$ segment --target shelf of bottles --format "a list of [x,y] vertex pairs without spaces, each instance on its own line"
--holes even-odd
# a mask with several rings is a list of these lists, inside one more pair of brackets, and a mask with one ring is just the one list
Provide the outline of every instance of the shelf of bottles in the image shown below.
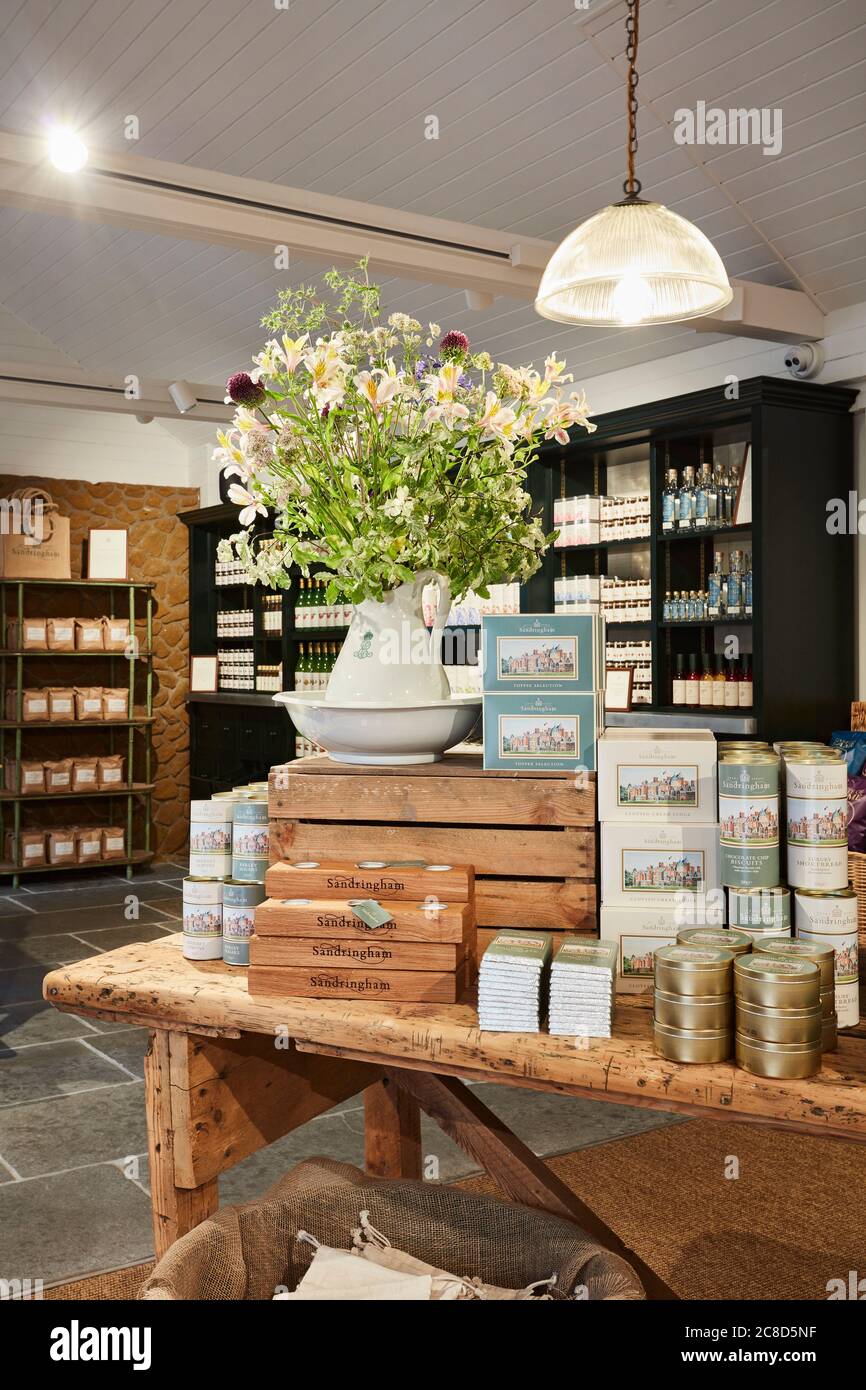
[[752,562],[750,444],[740,429],[665,441],[658,446],[659,474],[661,486],[659,548],[657,563],[658,626],[657,687],[661,707],[744,715],[753,709],[752,627],[756,598]]

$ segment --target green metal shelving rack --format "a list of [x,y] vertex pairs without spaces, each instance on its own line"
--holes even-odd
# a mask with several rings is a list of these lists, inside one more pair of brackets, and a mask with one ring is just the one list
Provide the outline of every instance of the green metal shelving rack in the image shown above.
[[[21,809],[23,804],[80,800],[126,800],[126,858],[95,864],[24,867],[18,863],[0,862],[0,878],[11,877],[13,889],[18,887],[22,875],[80,868],[125,868],[127,879],[131,879],[135,867],[152,859],[153,692],[153,583],[136,581],[24,579],[0,579],[0,714],[0,762],[4,766],[9,755],[8,742],[12,738],[17,776],[14,791],[0,790],[0,842],[5,847],[6,830],[12,829],[16,845],[21,828]],[[131,641],[128,653],[9,649],[6,644],[9,620],[16,620],[20,644],[25,614],[25,591],[51,589],[106,590],[109,601],[109,619],[127,615],[116,612],[115,595],[126,590]],[[96,722],[23,721],[24,663],[39,658],[108,660],[112,683],[118,659],[128,665],[128,698],[127,719]],[[61,730],[108,731],[110,752],[115,752],[115,736],[121,729],[126,731],[127,784],[116,791],[28,794],[21,791],[21,767],[24,733]],[[145,682],[145,716],[135,716],[136,675],[143,670]],[[136,800],[144,807],[143,847],[133,848]],[[143,734],[143,782],[134,782],[136,735]],[[16,693],[16,719],[5,719],[7,689]],[[144,624],[144,648],[139,648],[137,627],[140,615]],[[15,661],[15,682],[8,681],[8,663]],[[144,597],[144,614],[138,614],[137,596]],[[7,807],[12,810],[12,825],[7,825]]]

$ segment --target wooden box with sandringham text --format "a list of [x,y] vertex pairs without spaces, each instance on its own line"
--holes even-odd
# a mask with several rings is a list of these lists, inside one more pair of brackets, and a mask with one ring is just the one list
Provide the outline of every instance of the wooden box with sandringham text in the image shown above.
[[[328,890],[318,894],[284,892],[285,880],[275,869],[277,863],[385,861],[393,873],[395,863],[473,865],[477,958],[501,926],[596,934],[596,785],[593,773],[483,771],[480,753],[447,753],[441,762],[401,767],[339,765],[323,755],[272,769],[270,780],[271,867],[267,879],[268,899],[376,897],[372,890]],[[434,891],[450,906],[456,902],[439,871]],[[264,919],[273,921],[278,909],[267,904]],[[387,899],[387,904],[400,924],[397,902]],[[416,905],[427,897],[427,886],[413,898]]]

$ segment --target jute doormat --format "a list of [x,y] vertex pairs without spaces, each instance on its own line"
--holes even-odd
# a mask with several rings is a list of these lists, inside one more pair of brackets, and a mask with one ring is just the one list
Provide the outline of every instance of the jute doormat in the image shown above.
[[[847,1279],[851,1269],[866,1277],[866,1207],[859,1199],[866,1177],[866,1148],[858,1145],[703,1119],[551,1158],[550,1167],[684,1299],[827,1299],[830,1279]],[[141,1265],[46,1289],[46,1298],[80,1300],[134,1298],[153,1266]],[[498,1193],[491,1179],[467,1179],[458,1185],[470,1191]],[[725,1177],[736,1159],[740,1177]]]
[[[847,1280],[851,1269],[866,1277],[866,1207],[860,1199],[866,1180],[866,1146],[708,1119],[662,1129],[547,1159],[551,1169],[684,1299],[827,1299],[829,1280]],[[462,1185],[471,1191],[497,1193],[491,1179],[467,1179]],[[736,1170],[731,1160],[737,1160],[739,1177],[725,1177]]]

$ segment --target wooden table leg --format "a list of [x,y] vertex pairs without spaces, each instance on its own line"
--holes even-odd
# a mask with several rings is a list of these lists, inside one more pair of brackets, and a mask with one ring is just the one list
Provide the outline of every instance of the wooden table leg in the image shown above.
[[677,1299],[677,1294],[586,1204],[489,1109],[468,1086],[456,1078],[406,1069],[387,1068],[385,1080],[392,1079],[393,1089],[413,1098],[424,1112],[436,1121],[446,1134],[487,1171],[509,1197],[525,1205],[541,1209],[577,1223],[603,1246],[626,1259],[638,1273],[650,1298]]
[[365,1122],[365,1166],[368,1173],[376,1176],[394,1178],[421,1178],[421,1149],[420,1108],[416,1101],[401,1087],[385,1078],[364,1090]]
[[155,1250],[158,1260],[177,1238],[191,1230],[216,1211],[219,1203],[218,1180],[214,1178],[195,1188],[180,1189],[175,1183],[174,1134],[171,1107],[169,1032],[155,1029],[151,1034],[144,1066],[150,1185]]

